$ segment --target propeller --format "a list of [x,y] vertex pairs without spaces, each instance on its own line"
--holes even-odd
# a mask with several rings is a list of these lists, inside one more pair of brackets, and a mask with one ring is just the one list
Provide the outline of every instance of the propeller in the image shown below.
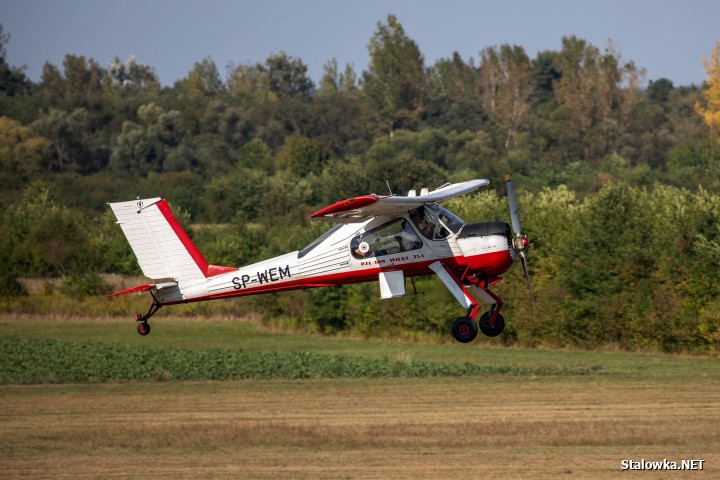
[[526,252],[529,247],[529,243],[527,237],[522,234],[519,216],[512,183],[510,175],[506,175],[505,177],[508,201],[510,210],[511,223],[514,236],[513,241],[513,246],[521,259],[533,307],[535,302],[532,285],[529,273],[527,261]]

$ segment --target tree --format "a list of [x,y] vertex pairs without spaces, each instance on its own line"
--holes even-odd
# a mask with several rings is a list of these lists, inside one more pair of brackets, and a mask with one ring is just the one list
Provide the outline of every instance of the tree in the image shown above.
[[268,98],[269,92],[268,79],[263,66],[259,63],[254,65],[247,65],[231,66],[228,68],[229,72],[228,79],[228,92],[235,96],[246,96],[256,100],[264,100]]
[[386,24],[378,22],[376,31],[369,43],[370,62],[369,70],[363,73],[364,91],[378,112],[384,129],[388,128],[391,134],[395,129],[410,126],[419,120],[424,110],[424,92],[425,76],[424,59],[416,43],[406,35],[402,26],[394,15],[388,15]]
[[448,98],[455,102],[467,97],[471,97],[475,95],[475,84],[477,72],[472,60],[468,63],[464,61],[458,52],[454,52],[450,59],[440,59],[429,69],[427,81],[428,83],[428,88],[433,96],[440,96]]
[[564,129],[574,132],[577,140],[583,144],[583,157],[601,158],[612,151],[621,130],[632,107],[638,100],[638,89],[645,72],[636,68],[633,62],[622,63],[611,42],[603,53],[585,40],[572,36],[562,38],[563,47],[556,59],[556,67],[561,76],[552,84],[560,107],[558,118],[564,118]]
[[3,33],[4,29],[1,23],[0,24],[0,59],[4,62],[5,62],[6,54],[6,50],[5,45],[9,42],[10,38],[11,37],[9,33]]
[[538,52],[533,62],[533,71],[534,81],[536,88],[534,95],[536,105],[540,105],[555,100],[554,89],[554,82],[558,80],[561,75],[557,68],[558,61],[555,59],[560,53],[556,51],[543,51]]
[[479,85],[482,104],[486,112],[499,124],[507,130],[505,145],[506,149],[514,142],[516,133],[525,126],[531,107],[530,99],[535,87],[531,62],[522,47],[505,44],[499,48],[495,47],[487,48],[481,52],[480,77]]
[[299,177],[303,177],[310,173],[319,175],[330,158],[329,154],[317,141],[304,137],[288,136],[282,148],[278,153],[277,160],[277,170],[287,169]]
[[703,91],[704,106],[699,103],[696,104],[695,109],[701,116],[704,122],[718,142],[720,142],[720,42],[717,42],[709,58],[703,62],[708,74],[706,81],[706,87]]
[[61,172],[71,170],[86,172],[91,169],[91,121],[87,110],[83,108],[76,109],[71,112],[52,108],[31,124],[31,128],[43,136],[48,140],[52,150],[53,164],[50,168]]
[[173,149],[177,148],[182,142],[185,132],[181,122],[180,112],[175,110],[166,111],[155,103],[139,106],[137,113],[140,124],[129,121],[123,123],[121,132],[117,137],[110,159],[110,167],[114,170],[132,172],[138,175],[146,175],[152,171],[162,171],[164,167],[164,162]]
[[210,57],[207,57],[200,62],[196,63],[185,79],[178,82],[176,86],[190,94],[196,96],[214,96],[224,91],[224,86],[221,79],[216,65]]
[[39,170],[43,162],[49,157],[50,147],[48,140],[38,135],[31,129],[14,120],[4,117],[0,117],[0,171],[13,177],[17,182],[18,176],[23,177]]
[[87,59],[83,56],[72,55],[68,54],[63,61],[66,92],[68,97],[92,97],[90,96],[101,94],[103,90],[102,81],[105,71],[101,68],[99,64],[92,59]]
[[117,56],[111,61],[108,70],[113,84],[125,90],[135,91],[156,92],[160,89],[160,82],[153,68],[145,64],[138,62],[132,54],[124,64]]
[[320,84],[320,93],[347,92],[357,89],[357,78],[353,68],[352,64],[346,64],[345,70],[341,73],[338,69],[337,59],[333,58],[325,64],[323,68],[324,72]]
[[656,104],[665,105],[668,101],[671,93],[674,88],[672,81],[666,78],[661,78],[655,81],[650,80],[647,89],[647,96],[649,100]]
[[448,131],[473,131],[481,129],[488,118],[483,114],[478,95],[477,82],[478,70],[471,58],[467,63],[463,60],[458,52],[454,52],[452,58],[439,60],[428,70],[426,80],[425,117],[428,125]]
[[293,98],[305,100],[311,99],[314,94],[314,86],[307,74],[307,67],[301,59],[290,56],[284,52],[272,55],[267,58],[264,65],[259,63],[252,65],[242,65],[235,67],[229,66],[228,91],[233,94],[243,94],[259,100],[283,98]]
[[313,83],[307,75],[307,66],[303,63],[301,59],[290,56],[283,52],[269,56],[265,63],[265,69],[268,80],[268,89],[279,97],[297,97],[303,99],[309,99],[313,96],[314,90]]
[[9,33],[3,33],[3,27],[0,22],[0,93],[9,96],[13,96],[21,92],[26,91],[29,87],[29,82],[26,77],[22,68],[11,67],[6,60],[6,50],[5,46],[9,41],[11,37]]
[[47,62],[44,64],[41,82],[43,92],[47,97],[57,100],[67,99],[84,102],[103,93],[103,79],[106,73],[94,59],[87,59],[83,56],[67,54],[63,62],[63,71],[62,75],[57,67]]

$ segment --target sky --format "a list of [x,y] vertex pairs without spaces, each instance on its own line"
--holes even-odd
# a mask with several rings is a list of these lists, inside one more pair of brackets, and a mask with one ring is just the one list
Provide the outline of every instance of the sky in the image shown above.
[[720,0],[543,0],[202,0],[0,0],[0,20],[4,33],[12,36],[6,46],[8,64],[25,68],[26,75],[33,81],[39,81],[45,61],[61,68],[65,54],[82,55],[106,67],[116,55],[124,62],[131,56],[154,68],[164,86],[186,77],[195,64],[208,57],[214,61],[225,81],[228,63],[236,65],[262,63],[271,55],[282,51],[303,61],[313,82],[320,82],[325,64],[334,58],[342,70],[350,62],[359,76],[369,65],[368,44],[380,21],[385,23],[389,14],[395,14],[407,35],[418,44],[428,66],[457,52],[467,61],[473,58],[477,66],[481,49],[506,43],[522,46],[532,59],[539,51],[561,49],[563,36],[576,35],[603,49],[610,39],[622,58],[646,70],[646,80],[670,79],[675,86],[700,85],[707,75],[703,62],[720,38]]

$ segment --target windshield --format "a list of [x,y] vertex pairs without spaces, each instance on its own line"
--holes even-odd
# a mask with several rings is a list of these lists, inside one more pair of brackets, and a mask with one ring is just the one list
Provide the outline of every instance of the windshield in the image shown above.
[[413,223],[424,237],[433,240],[438,240],[446,238],[452,233],[457,233],[464,223],[462,220],[452,213],[445,209],[436,205],[424,205],[410,212],[410,217]]
[[457,233],[460,229],[465,223],[465,222],[456,215],[448,210],[442,207],[438,206],[428,206],[428,208],[432,208],[438,212],[438,217],[453,233]]

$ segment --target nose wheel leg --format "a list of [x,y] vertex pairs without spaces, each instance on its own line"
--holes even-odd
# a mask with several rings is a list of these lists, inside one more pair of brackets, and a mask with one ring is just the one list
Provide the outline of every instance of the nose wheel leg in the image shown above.
[[501,334],[505,327],[504,317],[500,313],[503,303],[501,299],[494,293],[486,287],[485,292],[493,298],[496,303],[491,305],[490,310],[481,315],[478,322],[480,331],[485,335],[489,337],[495,337]]

